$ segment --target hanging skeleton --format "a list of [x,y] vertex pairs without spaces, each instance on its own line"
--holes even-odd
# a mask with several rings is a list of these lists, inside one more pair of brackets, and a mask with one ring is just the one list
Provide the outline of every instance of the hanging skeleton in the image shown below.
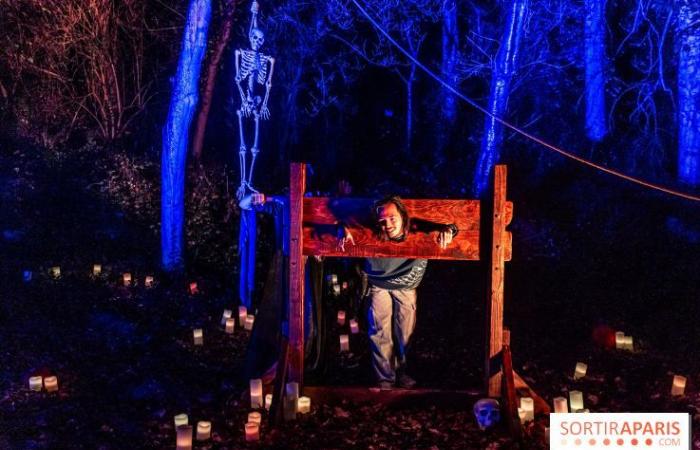
[[[241,99],[241,106],[236,112],[238,117],[240,141],[239,156],[241,183],[237,193],[239,200],[243,198],[247,189],[254,193],[259,192],[252,187],[252,179],[256,158],[259,151],[258,145],[259,139],[259,126],[260,120],[269,120],[270,113],[267,105],[272,84],[271,83],[275,61],[272,57],[259,52],[264,42],[264,33],[258,28],[257,19],[259,4],[254,0],[250,9],[252,16],[249,32],[250,49],[235,49],[235,57],[236,83]],[[244,119],[252,118],[254,122],[254,132],[253,143],[250,151],[252,158],[249,171],[247,171],[246,156],[247,151],[244,132]],[[256,90],[260,90],[261,85],[266,89],[263,98],[256,94]]]

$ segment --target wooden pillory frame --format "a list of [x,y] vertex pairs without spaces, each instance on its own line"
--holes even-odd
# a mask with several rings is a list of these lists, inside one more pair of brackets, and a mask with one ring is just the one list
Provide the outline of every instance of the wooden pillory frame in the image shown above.
[[[442,224],[455,223],[460,231],[448,248],[441,250],[433,240],[433,236],[422,233],[412,233],[401,243],[381,242],[373,236],[369,217],[372,201],[368,199],[346,198],[305,197],[306,164],[292,163],[290,176],[290,244],[288,312],[289,316],[289,339],[280,353],[274,399],[281,399],[285,380],[298,382],[305,394],[318,399],[333,397],[332,392],[341,397],[352,396],[356,399],[382,395],[393,397],[417,392],[421,390],[370,391],[366,388],[316,387],[304,386],[304,292],[305,258],[309,256],[346,257],[396,257],[456,260],[489,261],[487,299],[485,377],[484,394],[490,397],[503,397],[505,415],[513,432],[518,432],[515,390],[533,398],[537,412],[549,412],[549,406],[512,369],[510,354],[510,333],[503,328],[504,282],[505,264],[512,257],[512,235],[505,229],[513,217],[513,203],[506,200],[506,185],[507,169],[505,165],[496,165],[492,189],[492,200],[482,203],[478,200],[403,200],[411,217]],[[342,222],[352,232],[356,245],[350,245],[342,252],[337,247],[337,225]],[[429,391],[434,398],[437,391]]]

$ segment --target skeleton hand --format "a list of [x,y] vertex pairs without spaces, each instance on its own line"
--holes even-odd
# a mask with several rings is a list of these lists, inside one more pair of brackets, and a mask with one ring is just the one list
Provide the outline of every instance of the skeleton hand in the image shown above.
[[456,225],[451,224],[445,226],[445,228],[438,232],[436,239],[437,244],[439,245],[441,249],[446,249],[456,235],[458,231]]
[[338,230],[338,239],[336,247],[337,251],[345,252],[345,246],[347,242],[351,243],[354,247],[355,243],[352,235],[348,229],[341,225]]
[[270,113],[268,108],[267,105],[263,105],[260,110],[260,115],[263,120],[268,120],[270,117]]

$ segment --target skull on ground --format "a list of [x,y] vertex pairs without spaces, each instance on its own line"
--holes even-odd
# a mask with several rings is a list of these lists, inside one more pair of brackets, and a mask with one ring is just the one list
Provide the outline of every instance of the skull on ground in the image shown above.
[[481,399],[475,403],[473,410],[475,417],[480,429],[483,430],[489,428],[499,422],[500,418],[500,407],[499,403],[496,399],[484,398],[486,399]]

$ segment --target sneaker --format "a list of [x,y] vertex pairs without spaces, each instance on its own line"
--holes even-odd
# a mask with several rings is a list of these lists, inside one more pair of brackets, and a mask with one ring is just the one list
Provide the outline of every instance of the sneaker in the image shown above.
[[413,388],[416,384],[416,380],[404,373],[397,376],[397,385],[403,388]]
[[384,381],[380,381],[377,383],[377,387],[381,390],[390,390],[394,388],[394,383],[390,381],[386,380],[382,380]]

